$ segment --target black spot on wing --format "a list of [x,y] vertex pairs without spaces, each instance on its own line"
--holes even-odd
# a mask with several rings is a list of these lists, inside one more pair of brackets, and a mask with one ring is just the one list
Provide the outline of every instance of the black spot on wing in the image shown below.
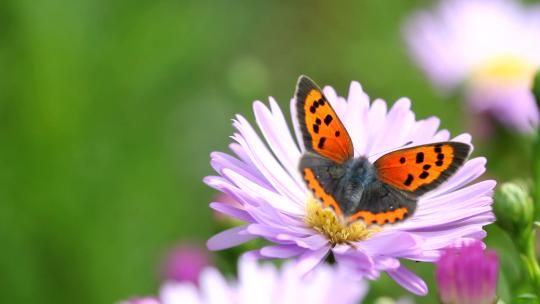
[[321,137],[319,141],[318,146],[319,149],[323,149],[324,148],[325,140],[326,142],[326,137]]
[[416,163],[422,163],[424,160],[424,153],[422,152],[418,152],[416,155]]
[[324,119],[324,123],[328,126],[331,123],[333,119],[332,115],[329,114],[328,113]]
[[410,186],[412,183],[414,179],[413,175],[409,174],[408,175],[408,176],[406,180],[404,181],[404,185],[406,186]]
[[[423,178],[420,176],[426,176],[425,171],[430,177],[433,172],[427,170],[434,169],[436,171],[440,171],[440,169],[435,167],[441,167],[445,165],[449,165],[436,178],[428,183],[424,184],[412,191],[412,195],[419,196],[431,190],[436,188],[451,177],[466,161],[471,148],[469,144],[457,142],[443,142],[439,143],[433,144],[434,151],[436,155],[434,163],[426,164],[423,165],[424,172],[419,174],[418,178]],[[449,147],[453,149],[452,154],[443,153]]]

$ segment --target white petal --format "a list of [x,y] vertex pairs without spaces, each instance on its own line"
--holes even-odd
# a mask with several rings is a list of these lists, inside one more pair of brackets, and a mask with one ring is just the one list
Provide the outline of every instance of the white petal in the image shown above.
[[347,104],[347,110],[342,120],[353,143],[356,157],[366,154],[366,148],[369,132],[368,124],[369,114],[369,98],[366,93],[363,92],[361,85],[357,82],[353,81],[350,86]]
[[180,303],[201,304],[206,304],[200,299],[198,288],[191,283],[165,282],[162,286],[160,292],[160,302],[163,304],[176,304]]
[[223,277],[216,269],[212,268],[207,268],[202,271],[200,275],[200,288],[203,295],[205,299],[205,304],[225,304],[229,303],[233,304],[232,299],[231,293],[229,287],[227,283]]
[[274,187],[278,192],[285,196],[292,198],[294,201],[303,203],[305,199],[305,187],[303,188],[297,186],[293,178],[287,173],[270,152],[247,121],[241,116],[237,116],[238,121],[233,124],[242,135],[234,137],[237,141],[244,149],[258,169]]
[[298,161],[301,154],[294,141],[281,111],[273,98],[270,98],[270,103],[272,110],[272,112],[260,102],[255,102],[253,106],[257,123],[272,151],[283,166],[295,180],[300,187],[303,185],[303,181],[300,176],[298,169]]
[[297,203],[286,197],[269,190],[250,180],[241,175],[234,171],[228,169],[224,169],[223,174],[233,182],[241,189],[252,194],[255,197],[261,198],[277,209],[289,214],[300,215],[304,214],[304,209]]

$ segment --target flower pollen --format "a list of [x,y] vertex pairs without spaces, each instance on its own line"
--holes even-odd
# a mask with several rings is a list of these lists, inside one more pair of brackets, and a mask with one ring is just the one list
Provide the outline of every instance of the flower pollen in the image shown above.
[[324,208],[321,203],[312,196],[309,196],[306,206],[306,215],[303,221],[309,226],[326,237],[332,245],[345,244],[351,245],[351,242],[366,240],[373,234],[381,230],[381,228],[377,226],[368,228],[364,222],[358,221],[351,223],[346,223],[343,219],[339,219],[334,212],[329,208]]
[[497,85],[518,85],[522,84],[531,87],[533,77],[536,69],[534,63],[528,61],[522,58],[515,56],[500,56],[485,62],[474,70],[472,74],[472,80],[477,83],[487,83]]

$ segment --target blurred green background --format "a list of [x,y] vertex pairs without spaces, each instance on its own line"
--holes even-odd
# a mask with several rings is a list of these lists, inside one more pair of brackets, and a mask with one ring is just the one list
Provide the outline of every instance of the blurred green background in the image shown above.
[[[274,96],[287,111],[297,77],[306,73],[321,85],[333,85],[341,95],[346,95],[351,80],[359,80],[371,98],[380,97],[392,103],[400,96],[411,97],[418,119],[436,115],[442,119],[442,127],[455,133],[466,131],[467,125],[459,102],[447,102],[449,98],[438,95],[408,57],[401,34],[401,26],[412,10],[434,4],[430,1],[354,1],[330,4],[325,1],[258,1],[208,1],[2,0],[0,6],[0,290],[2,303],[109,303],[135,295],[156,294],[159,285],[157,266],[166,250],[184,240],[203,242],[217,230],[208,205],[216,193],[201,182],[202,177],[213,174],[209,164],[209,152],[226,149],[232,133],[231,118],[239,112],[252,121],[251,105],[253,100]],[[488,162],[491,177],[521,175],[529,160],[504,152],[510,140],[527,149],[527,140],[504,135],[502,140],[489,143],[475,151],[500,160]],[[370,299],[383,295],[398,297],[408,293],[386,277],[372,285]],[[415,299],[419,303],[432,303],[436,297],[431,265],[415,264],[413,268],[421,273],[432,289],[429,297]],[[487,242],[497,247],[510,244],[495,227]]]

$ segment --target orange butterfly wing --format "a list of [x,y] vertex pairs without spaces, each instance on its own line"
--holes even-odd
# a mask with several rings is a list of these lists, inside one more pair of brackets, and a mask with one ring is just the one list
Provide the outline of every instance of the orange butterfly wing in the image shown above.
[[398,189],[406,191],[418,196],[433,189],[449,178],[457,169],[463,165],[470,151],[470,145],[458,142],[441,142],[397,150],[387,154],[379,158],[374,164],[377,170],[378,177],[381,181]]
[[301,129],[306,150],[315,152],[320,155],[339,163],[343,163],[354,155],[352,142],[345,128],[328,101],[322,92],[312,80],[305,76],[300,76],[295,93],[298,119]]

